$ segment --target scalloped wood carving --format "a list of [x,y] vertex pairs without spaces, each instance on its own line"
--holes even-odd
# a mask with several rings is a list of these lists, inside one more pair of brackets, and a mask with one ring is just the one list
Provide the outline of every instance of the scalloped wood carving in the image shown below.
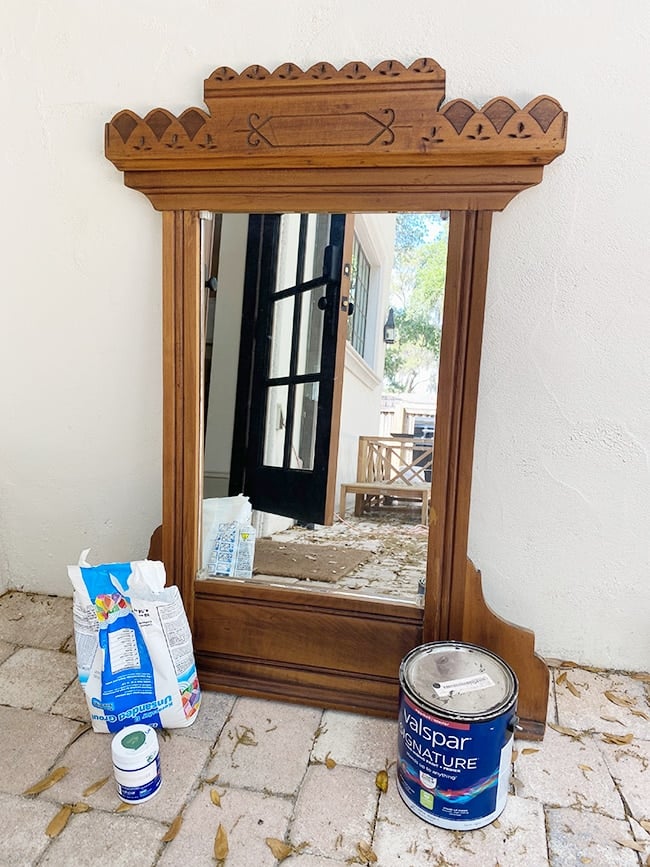
[[317,63],[305,72],[290,62],[271,72],[259,65],[251,66],[239,74],[225,66],[217,69],[204,81],[204,97],[209,112],[193,107],[176,116],[160,107],[141,117],[129,110],[119,111],[106,126],[106,156],[121,170],[159,164],[180,168],[203,167],[252,156],[257,158],[290,155],[296,165],[305,165],[315,152],[351,157],[370,153],[379,158],[418,157],[430,165],[464,166],[481,165],[545,165],[565,148],[566,116],[556,99],[540,95],[521,108],[505,97],[496,97],[480,108],[460,98],[441,108],[445,93],[445,73],[435,61],[424,57],[407,68],[396,60],[386,60],[373,69],[360,62],[350,63],[338,71],[329,63]]

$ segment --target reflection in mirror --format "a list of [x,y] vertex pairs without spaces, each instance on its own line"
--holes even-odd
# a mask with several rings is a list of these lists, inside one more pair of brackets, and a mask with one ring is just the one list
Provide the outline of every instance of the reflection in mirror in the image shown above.
[[[449,223],[445,212],[426,214],[355,214],[354,218],[323,214],[244,215],[240,214],[202,215],[202,269],[206,288],[204,500],[249,495],[257,541],[252,580],[311,591],[367,594],[421,605],[427,556],[427,507],[432,475],[439,359]],[[327,526],[309,519],[309,500],[319,483],[317,479],[297,491],[301,509],[279,505],[296,474],[307,477],[322,458],[318,439],[325,424],[338,443],[338,463],[330,481],[336,506],[333,522]],[[250,463],[241,458],[257,443],[259,464],[276,474],[264,483],[265,504],[273,503],[277,486],[278,506],[258,510],[255,485],[249,485]],[[338,327],[345,330],[341,405],[322,396],[331,392]],[[198,577],[208,577],[205,563]],[[343,233],[353,233],[347,245]]]

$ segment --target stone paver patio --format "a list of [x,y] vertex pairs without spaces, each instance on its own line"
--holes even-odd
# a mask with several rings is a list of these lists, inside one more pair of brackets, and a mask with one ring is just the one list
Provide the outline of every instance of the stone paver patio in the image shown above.
[[[307,707],[206,692],[196,724],[160,737],[162,784],[160,792],[148,802],[121,813],[112,775],[110,737],[87,730],[87,707],[76,678],[70,599],[9,592],[0,601],[0,865],[57,865],[61,867],[179,865],[215,865],[214,841],[221,825],[230,849],[222,867],[274,867],[281,862],[291,867],[332,867],[355,864],[389,867],[605,867],[650,865],[650,676],[584,669],[555,661],[546,735],[542,743],[516,741],[508,801],[502,815],[488,827],[468,832],[442,830],[419,819],[402,803],[395,786],[397,722]],[[23,792],[58,767],[69,768],[64,778],[38,795]],[[45,831],[65,805],[76,805],[60,834],[50,837]],[[376,773],[389,767],[387,792],[376,788]]]

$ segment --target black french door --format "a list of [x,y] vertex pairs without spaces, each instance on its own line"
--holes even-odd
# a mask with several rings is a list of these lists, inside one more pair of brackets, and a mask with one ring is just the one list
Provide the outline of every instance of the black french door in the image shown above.
[[332,436],[338,436],[340,393],[342,382],[342,356],[339,325],[348,300],[340,298],[346,216],[337,214],[270,214],[249,216],[249,226],[237,396],[231,470],[230,494],[248,494],[254,509],[291,517],[302,522],[331,523],[332,515],[327,513],[328,487],[333,485],[337,467],[330,466]]

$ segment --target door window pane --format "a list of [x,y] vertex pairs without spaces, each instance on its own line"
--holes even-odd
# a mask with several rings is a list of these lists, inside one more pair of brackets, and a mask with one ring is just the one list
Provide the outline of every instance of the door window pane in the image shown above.
[[264,433],[263,463],[267,466],[282,467],[283,461],[288,399],[288,386],[274,386],[268,389],[267,404]]
[[304,260],[300,282],[306,282],[322,275],[324,262],[325,249],[329,242],[331,216],[327,214],[307,214],[306,219],[304,249]]
[[300,329],[299,335],[298,354],[296,361],[296,371],[297,375],[320,373],[321,347],[325,312],[318,307],[318,302],[325,294],[325,287],[317,287],[317,288],[301,294]]
[[294,418],[290,465],[292,468],[308,470],[313,470],[314,466],[317,414],[318,404],[318,383],[304,383],[295,386],[295,395]]
[[272,320],[270,354],[268,373],[270,379],[288,376],[290,372],[295,296],[291,296],[274,302]]
[[365,353],[366,331],[371,271],[370,264],[356,236],[353,242],[351,283],[350,292],[350,299],[353,305],[353,314],[348,319],[348,339],[352,345],[363,358]]
[[283,214],[281,218],[277,254],[277,267],[274,291],[279,292],[321,276],[323,272],[325,250],[329,242],[331,214]]
[[301,214],[282,214],[280,222],[280,229],[278,238],[276,278],[275,283],[275,291],[278,292],[293,286],[298,282],[297,265],[299,255]]

